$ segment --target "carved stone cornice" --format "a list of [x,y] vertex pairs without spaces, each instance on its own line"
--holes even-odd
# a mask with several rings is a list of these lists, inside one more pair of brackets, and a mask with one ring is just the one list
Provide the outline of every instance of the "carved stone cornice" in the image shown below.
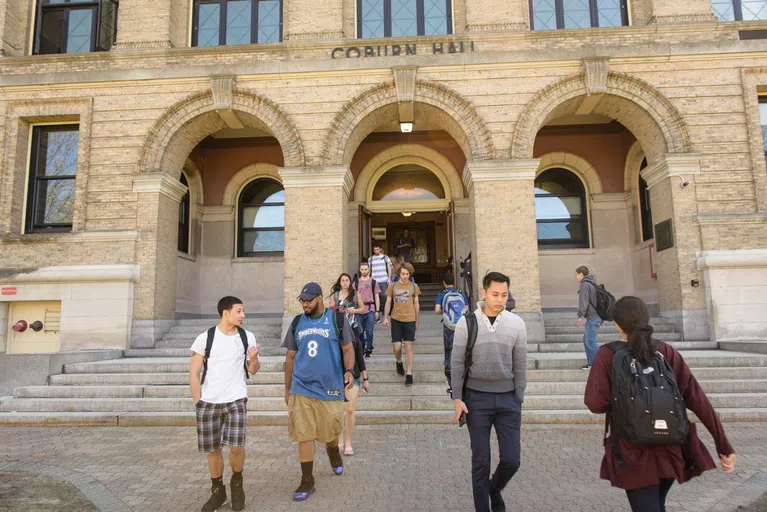
[[282,182],[283,188],[312,187],[342,187],[346,198],[348,196],[354,184],[354,180],[349,168],[344,166],[333,166],[331,167],[297,167],[291,168],[283,167],[278,169]]

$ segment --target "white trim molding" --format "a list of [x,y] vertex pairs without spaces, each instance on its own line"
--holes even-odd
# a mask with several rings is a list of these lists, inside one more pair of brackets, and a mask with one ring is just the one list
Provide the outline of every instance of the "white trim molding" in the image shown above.
[[631,207],[631,196],[627,193],[621,192],[619,193],[607,193],[591,194],[590,198],[591,202],[590,206],[591,210],[625,210]]
[[205,206],[201,216],[202,222],[230,222],[234,221],[235,215],[235,209],[234,205],[220,205],[218,206]]
[[4,284],[19,283],[41,283],[64,282],[99,282],[103,281],[118,282],[137,282],[140,276],[140,265],[83,265],[81,266],[58,266],[35,268],[27,272],[22,269],[19,273],[5,276],[0,282]]
[[499,160],[467,161],[463,173],[463,181],[467,189],[471,190],[475,182],[490,181],[508,181],[527,180],[534,181],[540,164],[540,159],[519,159],[515,160]]
[[704,270],[724,268],[739,268],[762,267],[767,267],[767,249],[753,249],[749,250],[723,250],[701,251],[697,252],[697,269]]
[[681,154],[666,154],[664,158],[640,171],[640,175],[646,182],[649,190],[661,183],[667,178],[679,175],[685,177],[696,175],[701,173],[700,164],[700,155],[692,153],[685,153]]

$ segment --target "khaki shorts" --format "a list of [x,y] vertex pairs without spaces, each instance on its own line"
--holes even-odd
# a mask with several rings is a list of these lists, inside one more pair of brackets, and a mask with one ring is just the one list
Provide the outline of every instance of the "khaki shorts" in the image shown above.
[[292,442],[299,442],[315,440],[322,443],[327,443],[335,440],[342,431],[345,407],[343,400],[327,401],[310,398],[303,395],[291,394],[288,399],[289,419],[289,434]]

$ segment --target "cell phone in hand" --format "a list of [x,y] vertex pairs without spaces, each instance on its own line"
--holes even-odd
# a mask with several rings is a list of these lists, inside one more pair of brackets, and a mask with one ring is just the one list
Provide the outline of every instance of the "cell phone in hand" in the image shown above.
[[462,413],[459,419],[459,427],[463,427],[466,423],[466,413]]

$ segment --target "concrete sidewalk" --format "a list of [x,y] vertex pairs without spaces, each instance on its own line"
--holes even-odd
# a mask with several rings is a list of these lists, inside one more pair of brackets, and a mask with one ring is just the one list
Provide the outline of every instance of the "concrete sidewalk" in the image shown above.
[[[333,476],[323,451],[319,453],[314,466],[318,492],[305,503],[293,503],[290,495],[299,482],[300,472],[295,447],[288,439],[286,427],[251,427],[248,431],[248,458],[245,472],[246,510],[273,511],[316,510],[417,511],[471,510],[470,455],[467,430],[445,425],[377,425],[358,427],[354,440],[355,456],[345,458],[346,472],[342,477]],[[163,511],[198,510],[208,497],[210,483],[203,454],[197,454],[195,429],[187,427],[125,428],[0,428],[0,461],[23,461],[34,471],[35,464],[57,469],[63,475],[77,475],[68,481],[104,484],[103,499],[117,500],[136,511]],[[527,426],[523,428],[522,468],[503,495],[512,510],[534,512],[604,512],[629,510],[624,493],[597,478],[602,454],[600,426]],[[754,483],[767,468],[767,450],[762,423],[726,424],[727,432],[739,458],[736,474],[728,476],[713,470],[683,486],[674,486],[669,497],[669,512],[736,511],[735,497],[754,493]],[[700,434],[711,451],[714,445],[707,433]],[[227,468],[224,479],[228,483],[230,472]],[[5,506],[0,495],[0,510]]]

